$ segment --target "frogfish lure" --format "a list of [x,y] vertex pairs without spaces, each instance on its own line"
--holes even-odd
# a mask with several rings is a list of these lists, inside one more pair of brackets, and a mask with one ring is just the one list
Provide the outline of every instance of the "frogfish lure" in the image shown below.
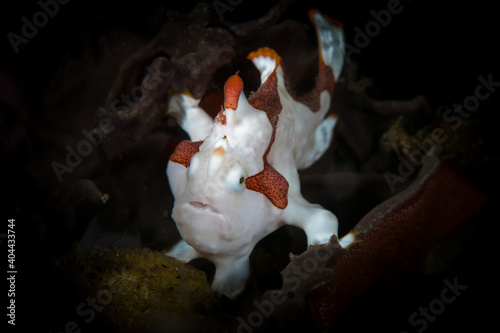
[[166,255],[186,261],[202,257],[215,263],[216,271],[212,285],[214,290],[231,297],[238,295],[245,287],[250,272],[249,255],[258,241],[285,224],[297,226],[305,231],[309,245],[326,243],[338,230],[338,221],[333,213],[305,200],[301,194],[298,170],[311,166],[330,146],[336,119],[325,114],[329,111],[334,85],[343,67],[345,42],[342,29],[315,10],[310,10],[309,16],[315,28],[319,47],[319,68],[315,86],[306,98],[299,99],[290,92],[286,86],[282,60],[273,49],[265,47],[250,53],[248,57],[260,72],[261,86],[247,99],[243,91],[244,85],[238,74],[229,77],[224,86],[224,105],[214,120],[198,105],[200,101],[187,94],[176,94],[169,99],[168,111],[189,135],[191,140],[181,142],[170,157],[167,167],[167,175],[175,200],[172,215],[182,238]]

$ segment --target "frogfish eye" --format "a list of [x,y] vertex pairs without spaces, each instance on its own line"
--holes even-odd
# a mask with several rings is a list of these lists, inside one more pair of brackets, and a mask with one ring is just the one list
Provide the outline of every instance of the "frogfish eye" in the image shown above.
[[242,191],[245,186],[246,173],[243,167],[238,163],[236,163],[231,167],[226,175],[226,182],[230,189],[237,192]]

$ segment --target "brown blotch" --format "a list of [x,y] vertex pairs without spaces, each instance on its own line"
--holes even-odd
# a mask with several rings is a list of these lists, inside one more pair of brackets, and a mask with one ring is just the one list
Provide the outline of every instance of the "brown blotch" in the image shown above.
[[187,140],[180,142],[176,148],[174,152],[170,157],[170,161],[183,165],[187,168],[193,155],[199,152],[199,148],[203,141],[192,142]]
[[286,179],[266,161],[264,162],[264,170],[246,179],[246,187],[251,190],[264,194],[271,202],[275,206],[280,209],[285,209],[288,204],[288,191],[289,185]]
[[221,109],[220,111],[215,118],[214,122],[217,124],[226,125],[226,117],[224,109],[223,109],[221,105]]
[[214,155],[217,156],[221,157],[225,155],[226,151],[224,147],[222,146],[218,146],[220,147],[215,148],[213,152]]
[[274,129],[276,128],[278,121],[278,117],[281,112],[282,108],[277,88],[277,78],[276,71],[273,72],[267,79],[259,88],[248,100],[249,104],[255,108],[264,111],[267,115]]
[[264,170],[255,175],[247,178],[246,185],[248,189],[264,194],[271,202],[275,206],[280,209],[285,209],[288,204],[288,192],[289,184],[285,178],[268,163],[267,157],[274,141],[279,118],[282,108],[277,88],[277,80],[276,71],[274,71],[252,96],[248,101],[254,108],[264,111],[267,115],[270,122],[273,128],[273,132],[267,149],[263,156],[264,164]]
[[335,82],[333,71],[331,67],[324,64],[320,58],[319,69],[319,73],[316,79],[315,87],[310,91],[300,96],[295,96],[287,82],[285,82],[286,90],[295,100],[304,104],[312,111],[315,112],[319,111],[320,107],[320,94],[326,90],[332,96]]

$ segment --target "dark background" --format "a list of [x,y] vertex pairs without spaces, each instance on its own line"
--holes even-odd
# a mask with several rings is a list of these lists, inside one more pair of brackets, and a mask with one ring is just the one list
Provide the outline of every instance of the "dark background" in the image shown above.
[[[445,4],[428,1],[408,1],[400,1],[401,13],[392,16],[390,24],[382,29],[359,54],[353,54],[353,60],[358,62],[363,74],[376,80],[377,94],[382,98],[409,98],[422,93],[436,103],[445,104],[460,101],[472,92],[477,82],[477,76],[496,72],[493,67],[498,56],[496,33],[499,29],[493,4],[486,1],[468,1]],[[151,23],[146,21],[156,3],[164,4],[163,8],[188,12],[196,1],[132,1],[123,3],[117,1],[95,2],[70,1],[67,5],[60,5],[59,12],[26,44],[19,45],[19,54],[14,53],[6,36],[8,32],[20,33],[22,25],[21,17],[26,16],[31,22],[31,15],[41,9],[35,1],[10,2],[2,9],[2,68],[15,75],[34,98],[58,66],[67,48],[76,51],[81,41],[80,33],[87,27],[103,32],[113,27],[117,27],[152,34]],[[345,2],[297,1],[284,16],[309,23],[305,14],[309,8],[319,8],[344,24],[347,43],[354,46],[355,26],[364,31],[366,23],[374,20],[370,12],[385,9],[390,1],[351,1]],[[242,22],[262,16],[276,1],[243,1],[232,11],[224,12],[225,20],[233,22]]]

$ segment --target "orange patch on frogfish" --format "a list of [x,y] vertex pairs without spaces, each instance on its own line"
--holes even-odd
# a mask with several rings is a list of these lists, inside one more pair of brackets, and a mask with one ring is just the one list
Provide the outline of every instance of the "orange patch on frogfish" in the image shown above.
[[229,78],[226,82],[224,86],[224,109],[231,109],[236,110],[238,103],[239,97],[243,89],[243,82],[239,75],[235,74]]
[[192,142],[187,140],[185,140],[179,143],[174,152],[170,157],[170,161],[183,165],[187,168],[190,162],[193,155],[199,152],[199,148],[203,141]]
[[248,54],[247,59],[251,60],[251,61],[255,58],[262,56],[264,57],[268,57],[276,61],[276,66],[281,65],[282,65],[282,61],[281,57],[277,54],[275,50],[268,47],[262,47],[264,48],[259,48],[259,49]]
[[222,146],[218,146],[218,147],[214,149],[213,154],[216,156],[221,157],[225,155],[226,151],[226,149]]
[[271,202],[275,206],[280,209],[285,209],[288,204],[288,191],[289,185],[286,179],[265,160],[263,171],[260,172],[246,179],[246,185],[247,189],[255,191],[264,194]]

